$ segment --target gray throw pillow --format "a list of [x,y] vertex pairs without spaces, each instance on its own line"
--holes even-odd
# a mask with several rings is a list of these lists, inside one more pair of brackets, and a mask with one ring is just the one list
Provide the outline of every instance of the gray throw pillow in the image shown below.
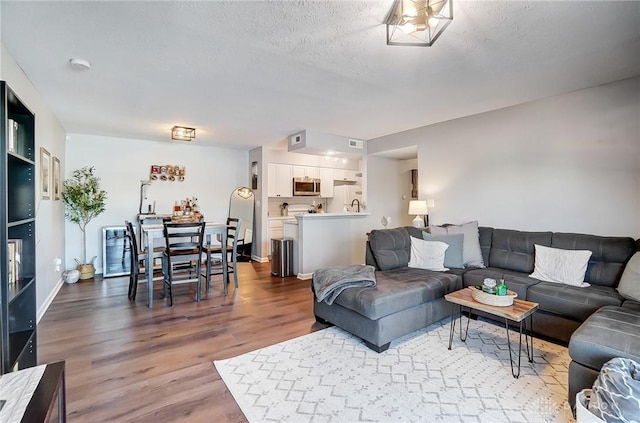
[[465,267],[477,267],[484,268],[485,266],[482,255],[479,239],[478,221],[473,221],[460,225],[455,225],[443,227],[437,226],[430,226],[429,229],[431,234],[436,235],[441,235],[464,234],[463,247],[463,258]]
[[463,253],[464,234],[440,235],[434,235],[423,231],[423,239],[429,241],[438,241],[446,243],[450,247],[445,251],[444,266],[451,269],[460,269],[464,268]]
[[638,301],[640,301],[640,252],[636,252],[628,262],[624,270],[617,289],[621,296],[627,299]]

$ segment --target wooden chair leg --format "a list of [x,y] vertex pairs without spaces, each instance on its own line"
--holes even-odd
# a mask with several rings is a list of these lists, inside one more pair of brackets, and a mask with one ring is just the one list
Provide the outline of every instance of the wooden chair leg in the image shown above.
[[233,271],[235,288],[237,289],[238,287],[237,267],[237,252],[234,252],[233,255]]
[[139,272],[136,270],[132,270],[132,280],[131,295],[130,297],[131,301],[135,302],[137,293],[137,288],[139,276]]
[[205,281],[206,287],[206,292],[208,293],[210,289],[211,269],[211,258],[212,258],[211,254],[208,250],[206,256],[206,283]]
[[199,303],[201,300],[201,265],[199,261],[197,261],[196,266],[196,270],[197,270],[196,274],[197,279],[196,286],[197,291],[196,294],[196,301]]

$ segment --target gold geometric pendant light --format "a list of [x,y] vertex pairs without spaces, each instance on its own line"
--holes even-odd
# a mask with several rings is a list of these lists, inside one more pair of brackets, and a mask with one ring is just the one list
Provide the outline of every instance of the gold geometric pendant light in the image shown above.
[[412,46],[432,46],[453,19],[453,10],[452,6],[453,0],[395,0],[386,20],[387,45]]

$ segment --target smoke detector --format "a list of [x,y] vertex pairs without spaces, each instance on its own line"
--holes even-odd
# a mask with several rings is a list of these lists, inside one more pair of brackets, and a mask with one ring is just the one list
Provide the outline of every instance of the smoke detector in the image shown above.
[[92,67],[91,66],[90,62],[87,61],[82,59],[76,58],[71,58],[69,61],[71,67],[75,69],[81,71],[88,70]]

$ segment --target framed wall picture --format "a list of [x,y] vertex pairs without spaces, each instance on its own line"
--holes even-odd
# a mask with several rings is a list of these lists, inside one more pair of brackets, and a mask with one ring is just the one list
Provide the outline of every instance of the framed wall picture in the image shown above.
[[45,149],[41,147],[40,150],[40,185],[41,199],[45,200],[49,200],[51,197],[51,183],[50,179],[51,167],[51,156],[49,152]]
[[60,162],[58,158],[54,156],[53,159],[52,175],[53,179],[52,183],[53,195],[53,200],[60,200],[61,188],[61,183],[60,178],[61,180]]

